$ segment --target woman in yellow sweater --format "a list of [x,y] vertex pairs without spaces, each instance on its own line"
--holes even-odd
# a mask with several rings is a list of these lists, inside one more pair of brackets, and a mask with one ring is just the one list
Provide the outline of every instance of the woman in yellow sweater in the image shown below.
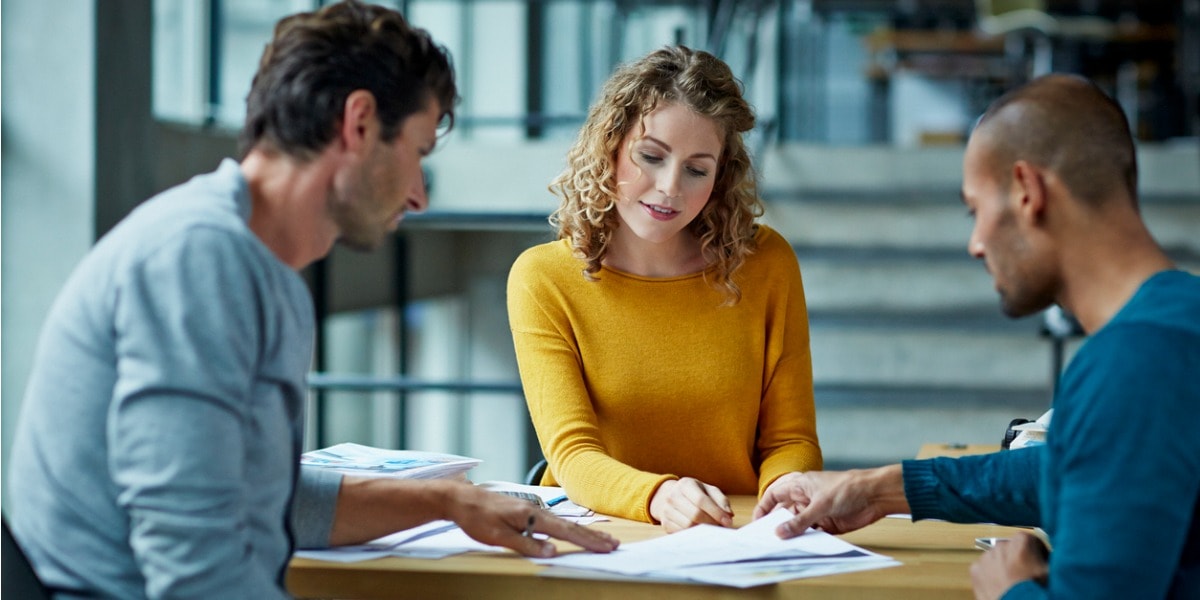
[[776,232],[754,221],[763,212],[742,134],[754,126],[754,114],[726,63],[705,52],[670,46],[618,69],[605,85],[568,157],[567,169],[550,186],[562,202],[551,218],[560,239],[525,251],[514,264],[508,281],[508,309],[523,386],[535,428],[549,467],[542,483],[562,485],[573,501],[604,513],[662,524],[669,532],[703,523],[732,525],[726,494],[758,494],[783,473],[820,469],[822,462],[816,434],[807,317],[799,266],[791,246]]

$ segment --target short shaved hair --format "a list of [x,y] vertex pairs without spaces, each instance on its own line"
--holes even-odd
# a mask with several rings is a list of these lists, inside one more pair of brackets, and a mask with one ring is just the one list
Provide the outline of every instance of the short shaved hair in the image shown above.
[[1120,106],[1088,79],[1076,76],[1055,74],[1040,77],[1005,94],[992,103],[976,125],[976,133],[985,136],[993,173],[1004,186],[1010,181],[1012,164],[1022,160],[1055,172],[1075,197],[1097,206],[1118,195],[1126,196],[1137,205],[1137,170],[1135,150],[1128,123]]

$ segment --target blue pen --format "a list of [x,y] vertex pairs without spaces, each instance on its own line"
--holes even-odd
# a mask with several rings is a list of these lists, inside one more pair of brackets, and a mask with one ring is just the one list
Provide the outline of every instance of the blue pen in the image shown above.
[[547,501],[546,500],[546,505],[552,507],[565,501],[569,498],[565,495],[561,495]]

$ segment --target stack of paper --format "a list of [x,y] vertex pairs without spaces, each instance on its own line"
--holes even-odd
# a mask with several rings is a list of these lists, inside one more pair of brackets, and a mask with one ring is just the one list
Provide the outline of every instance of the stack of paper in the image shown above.
[[329,469],[348,474],[371,477],[390,477],[412,479],[429,479],[450,478],[464,473],[482,462],[478,459],[449,454],[404,450],[388,450],[351,443],[344,443],[306,453],[301,456],[302,466]]
[[1010,444],[1010,449],[1017,449],[1046,444],[1046,436],[1053,414],[1053,409],[1050,409],[1034,421],[1014,426],[1012,429],[1019,432]]

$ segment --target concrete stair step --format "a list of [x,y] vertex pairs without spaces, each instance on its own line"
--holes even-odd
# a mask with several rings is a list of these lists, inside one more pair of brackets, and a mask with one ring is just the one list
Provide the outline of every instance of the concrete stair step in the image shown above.
[[[999,313],[999,300],[993,281],[982,262],[957,249],[935,248],[894,248],[878,246],[814,246],[808,244],[795,246],[804,280],[806,298],[810,311],[841,310],[893,311],[899,316],[902,311],[974,311]],[[1200,250],[1176,246],[1165,249],[1185,271],[1200,272]]]
[[[958,190],[932,190],[924,191],[901,191],[893,193],[867,192],[796,192],[792,194],[777,193],[768,199],[764,221],[794,243],[810,246],[909,248],[943,248],[966,254],[966,246],[973,224],[960,200]],[[1200,198],[1184,194],[1142,197],[1141,210],[1148,227],[1162,246],[1200,254]]]
[[999,331],[1026,334],[1036,334],[1041,332],[1043,322],[1039,314],[1019,319],[1013,319],[1003,316],[997,307],[990,306],[985,308],[966,307],[942,309],[861,309],[856,307],[809,310],[810,328],[823,329],[849,328],[854,329],[911,330],[977,332],[994,332]]
[[[979,387],[1008,388],[1032,388],[1047,387],[1051,384],[1054,352],[1051,342],[1032,331],[937,330],[901,327],[824,327],[819,324],[810,328],[814,383],[821,385],[878,385],[965,388]],[[1064,355],[1068,361],[1082,340],[1074,340],[1066,344]]]
[[813,312],[824,309],[899,310],[925,310],[996,309],[997,299],[991,279],[981,264],[964,253],[951,253],[944,250],[895,250],[875,248],[827,248],[801,248],[797,250],[805,286],[806,301]]
[[818,430],[827,469],[859,468],[892,463],[913,457],[922,444],[931,442],[999,444],[1009,422],[1016,417],[1034,419],[1050,407],[1050,387],[918,386],[903,386],[892,384],[864,385],[818,385],[815,390]]

